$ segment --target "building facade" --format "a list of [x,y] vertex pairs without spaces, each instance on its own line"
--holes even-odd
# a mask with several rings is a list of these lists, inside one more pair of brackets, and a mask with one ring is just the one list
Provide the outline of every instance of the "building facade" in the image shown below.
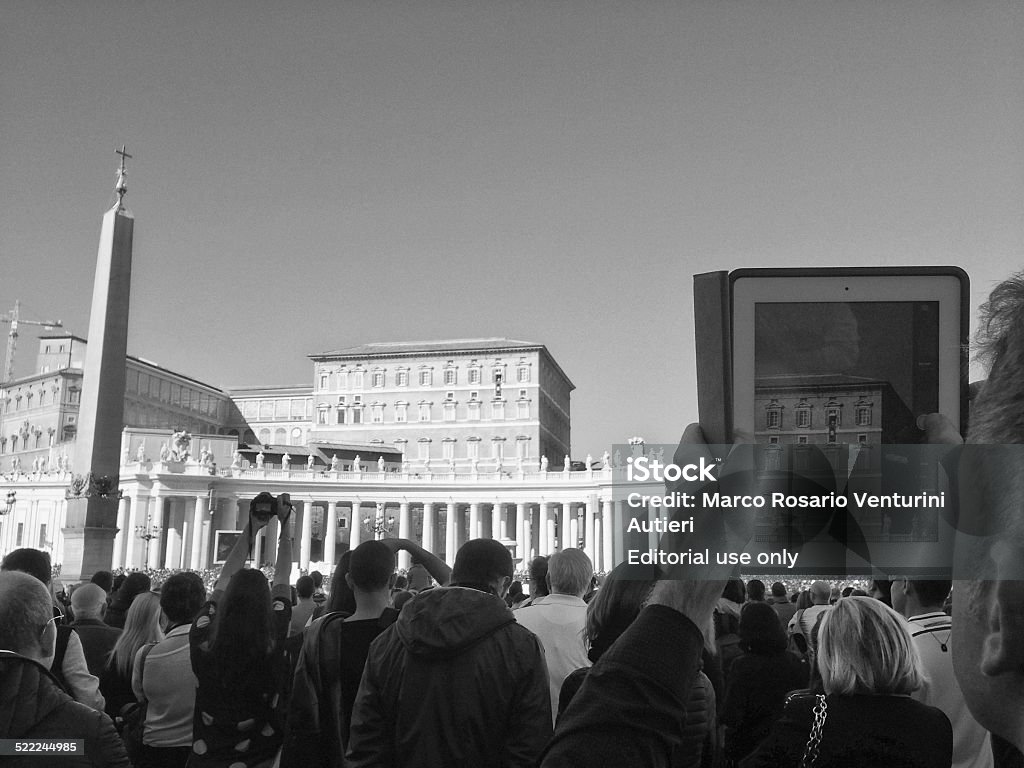
[[[520,559],[570,546],[584,546],[599,568],[614,558],[616,517],[625,511],[613,495],[611,462],[570,465],[570,394],[574,386],[543,345],[502,338],[423,343],[372,344],[313,355],[310,385],[220,389],[139,358],[128,358],[114,567],[206,568],[216,564],[246,519],[249,501],[262,491],[290,493],[297,507],[292,524],[298,565],[331,568],[341,552],[365,539],[386,534],[413,538],[449,561],[467,538],[489,536],[505,541]],[[76,475],[72,461],[86,340],[70,335],[41,337],[36,373],[0,387],[0,471],[9,505],[0,507],[0,554],[24,545],[46,549],[59,564],[68,494]],[[254,563],[273,562],[276,533],[272,528],[251,545]],[[175,444],[181,432],[187,432],[187,450]]]

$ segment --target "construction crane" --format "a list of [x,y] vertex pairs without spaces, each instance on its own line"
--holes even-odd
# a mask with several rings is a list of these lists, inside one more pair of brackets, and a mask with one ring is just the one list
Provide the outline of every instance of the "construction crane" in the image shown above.
[[19,324],[41,326],[47,330],[64,327],[60,320],[52,321],[37,321],[20,319],[20,301],[16,300],[14,309],[5,317],[0,317],[0,323],[9,323],[10,327],[2,379],[0,383],[6,383],[13,379],[14,360]]

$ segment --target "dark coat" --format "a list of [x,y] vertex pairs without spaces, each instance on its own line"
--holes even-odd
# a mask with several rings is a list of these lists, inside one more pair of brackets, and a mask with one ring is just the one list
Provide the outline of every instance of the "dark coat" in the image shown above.
[[[952,726],[944,713],[906,696],[866,695],[828,695],[825,724],[822,731],[816,768],[859,768],[863,766],[884,766],[888,768],[949,768],[952,761]],[[783,715],[775,724],[768,738],[746,759],[741,762],[741,768],[761,768],[798,765],[803,754],[814,718],[815,695],[793,695],[786,703]]]
[[109,766],[127,768],[130,764],[122,742],[111,721],[106,715],[76,701],[62,690],[50,673],[41,665],[30,659],[8,652],[1,652],[0,657],[0,739],[58,740],[79,739],[84,741],[85,755],[6,757],[2,761],[5,767],[48,768],[77,768],[87,766]]
[[722,724],[726,727],[725,742],[726,757],[737,761],[749,754],[769,733],[773,724],[782,715],[787,693],[807,687],[809,677],[809,665],[794,653],[783,651],[771,654],[746,652],[733,662],[722,714]]
[[459,586],[424,591],[404,606],[396,623],[383,632],[371,646],[353,711],[347,760],[350,766],[533,766],[551,735],[551,705],[547,670],[542,649],[536,636],[518,623],[502,599],[491,593]]
[[96,677],[100,677],[107,662],[109,655],[122,631],[97,619],[80,619],[70,625],[77,633],[81,641],[89,672]]

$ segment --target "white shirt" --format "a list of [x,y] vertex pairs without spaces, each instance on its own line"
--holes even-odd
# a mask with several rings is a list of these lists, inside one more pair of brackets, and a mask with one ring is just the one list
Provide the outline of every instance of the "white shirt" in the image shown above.
[[168,632],[164,639],[150,649],[143,665],[141,659],[145,646],[137,652],[133,666],[133,690],[138,699],[145,699],[149,702],[143,736],[143,744],[156,747],[178,747],[192,745],[194,707],[197,681],[191,666],[189,634],[191,624],[183,624]]
[[548,669],[553,719],[557,713],[559,693],[565,678],[576,669],[591,666],[583,636],[586,619],[587,604],[579,597],[561,594],[552,594],[536,600],[529,606],[517,610],[514,614],[518,622],[538,636],[543,648]]
[[994,761],[991,748],[991,736],[971,715],[953,671],[951,641],[952,619],[941,611],[908,618],[909,629],[920,656],[926,679],[924,685],[911,696],[919,701],[942,710],[951,721],[953,732],[953,768],[992,768]]
[[793,634],[796,629],[797,617],[800,617],[801,631],[807,639],[809,643],[813,643],[812,637],[812,633],[820,615],[831,608],[833,606],[826,604],[815,604],[802,611],[797,611],[789,622],[788,629],[788,634]]

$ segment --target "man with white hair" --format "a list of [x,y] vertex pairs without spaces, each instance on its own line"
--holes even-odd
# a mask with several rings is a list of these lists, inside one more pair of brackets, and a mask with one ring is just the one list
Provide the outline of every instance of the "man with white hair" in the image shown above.
[[817,580],[812,583],[809,589],[809,595],[813,605],[805,609],[798,610],[790,621],[788,627],[789,634],[800,633],[807,639],[809,643],[813,644],[813,631],[823,614],[830,609],[831,588],[829,584],[823,581]]
[[558,701],[562,683],[571,672],[591,665],[583,635],[586,623],[587,605],[582,598],[591,588],[593,577],[593,565],[586,553],[577,548],[568,548],[552,555],[548,562],[547,582],[551,593],[535,600],[528,606],[515,611],[516,620],[539,637],[547,664],[553,716],[558,710]]
[[[84,755],[60,755],[47,757],[44,761],[49,767],[93,765],[98,766],[130,766],[122,741],[109,718],[104,714],[76,701],[63,691],[48,669],[53,660],[56,638],[51,598],[45,586],[36,578],[19,571],[0,571],[0,718],[0,739],[31,740],[83,740]],[[29,754],[23,758],[4,757],[5,766],[38,765],[38,756]]]
[[107,605],[107,594],[103,588],[93,583],[86,583],[77,587],[72,594],[71,603],[75,620],[71,625],[77,634],[81,642],[89,672],[93,675],[99,677],[107,661],[109,654],[123,630],[104,623],[103,618]]

